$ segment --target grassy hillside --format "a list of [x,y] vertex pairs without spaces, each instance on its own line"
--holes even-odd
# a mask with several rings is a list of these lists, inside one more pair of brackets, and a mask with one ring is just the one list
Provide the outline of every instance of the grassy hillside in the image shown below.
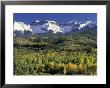
[[31,37],[26,38],[22,36],[23,37],[18,37],[14,38],[14,75],[96,75],[97,65],[97,31],[96,29],[92,29],[90,30],[86,30],[82,32],[79,32],[67,34],[52,34],[54,33],[32,35]]

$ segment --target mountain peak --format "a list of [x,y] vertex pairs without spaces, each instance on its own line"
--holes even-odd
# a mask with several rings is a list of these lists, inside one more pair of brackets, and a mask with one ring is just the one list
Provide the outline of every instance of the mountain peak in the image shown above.
[[14,31],[19,30],[17,31],[22,31],[23,34],[23,31],[27,30],[32,31],[32,29],[31,29],[29,24],[26,24],[22,22],[16,22],[15,20],[14,25]]
[[54,32],[52,33],[62,32],[62,30],[58,24],[54,21],[48,21],[48,30],[52,30]]
[[87,19],[83,22],[79,22],[75,20],[68,21],[67,23],[59,23],[55,21],[51,20],[35,20],[30,24],[26,24],[23,22],[16,22],[15,20],[14,25],[14,31],[18,31],[24,33],[24,31],[30,31],[29,34],[30,32],[33,33],[37,34],[42,33],[48,33],[49,31],[53,31],[51,32],[56,34],[57,33],[62,33],[63,34],[72,32],[80,30],[85,29],[85,27],[89,26],[91,28],[97,24],[93,25],[92,26],[93,21],[89,19]]
[[80,24],[79,30],[83,28],[92,22],[90,19],[87,19],[85,22]]

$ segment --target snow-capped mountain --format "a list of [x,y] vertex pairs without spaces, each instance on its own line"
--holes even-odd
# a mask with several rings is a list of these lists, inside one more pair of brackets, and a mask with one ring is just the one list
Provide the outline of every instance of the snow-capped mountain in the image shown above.
[[84,23],[80,24],[79,29],[79,30],[83,28],[92,22],[91,20],[88,20]]
[[39,20],[32,22],[31,27],[31,28],[34,33],[48,33],[49,31],[53,31],[53,33],[63,32],[62,31],[62,30],[59,25],[59,23],[58,25],[55,21],[51,21],[45,20],[47,21],[40,21]]
[[54,21],[46,20],[40,21],[42,20],[36,20],[34,21],[30,24],[26,24],[22,22],[16,22],[15,20],[14,25],[14,36],[15,36],[19,34],[23,34],[28,35],[28,33],[33,34],[33,33],[37,34],[42,33],[49,33],[47,32],[52,31],[52,33],[61,33],[63,34],[77,31],[84,30],[88,28],[88,29],[93,27],[97,25],[90,20],[91,19],[86,19],[88,20],[85,20],[85,22],[79,22],[75,20],[68,21],[67,23],[58,23]]
[[32,31],[32,30],[29,24],[28,25],[22,22],[16,22],[15,20],[14,25],[14,31],[16,31],[17,30],[22,32],[23,34],[23,32],[28,30],[31,31]]

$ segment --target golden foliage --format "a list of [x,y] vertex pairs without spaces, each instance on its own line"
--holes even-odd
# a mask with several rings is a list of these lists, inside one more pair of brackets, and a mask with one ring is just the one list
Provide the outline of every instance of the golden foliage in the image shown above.
[[78,66],[75,64],[70,63],[66,65],[66,74],[72,74],[77,73]]

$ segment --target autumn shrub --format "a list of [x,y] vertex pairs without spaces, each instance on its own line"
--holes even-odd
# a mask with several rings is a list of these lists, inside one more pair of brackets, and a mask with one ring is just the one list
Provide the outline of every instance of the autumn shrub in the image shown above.
[[84,74],[85,71],[87,67],[86,64],[80,64],[79,63],[78,68],[77,74]]
[[69,75],[76,74],[78,69],[78,66],[75,64],[70,63],[66,65],[66,74]]
[[48,62],[47,64],[46,62],[45,68],[46,72],[51,73],[49,74],[54,74],[54,62]]
[[54,67],[55,73],[59,73],[63,74],[65,64],[59,63],[60,64],[56,63]]

